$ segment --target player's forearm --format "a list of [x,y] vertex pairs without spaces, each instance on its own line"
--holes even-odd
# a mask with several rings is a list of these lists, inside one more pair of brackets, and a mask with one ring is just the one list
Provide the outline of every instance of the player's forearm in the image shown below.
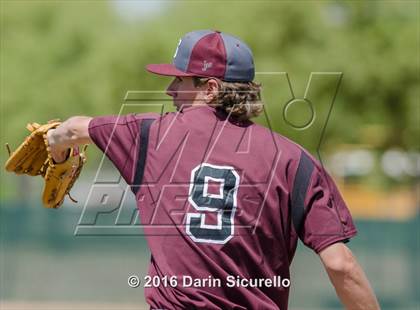
[[50,130],[47,135],[49,144],[52,148],[59,149],[65,149],[76,146],[86,144],[92,143],[88,131],[88,127],[91,117],[83,116],[76,116],[70,118],[64,122],[54,130]]
[[346,309],[355,310],[375,310],[380,309],[378,302],[375,295],[365,274],[350,250],[343,244],[336,244],[325,250],[320,254],[322,260],[325,266],[330,279],[336,291],[338,296]]
[[334,286],[338,296],[346,309],[357,310],[373,310],[380,309],[374,293],[364,273],[360,267],[357,263],[348,272],[342,273],[328,272],[331,281]]

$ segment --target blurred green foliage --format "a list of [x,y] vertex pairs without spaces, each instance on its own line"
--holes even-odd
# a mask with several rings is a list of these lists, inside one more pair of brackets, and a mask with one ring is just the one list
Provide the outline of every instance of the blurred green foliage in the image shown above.
[[[287,72],[296,97],[302,97],[311,72],[342,72],[343,76],[326,132],[323,150],[328,150],[340,144],[363,144],[382,150],[392,147],[419,149],[419,17],[419,3],[414,1],[359,2],[313,1],[196,1],[174,1],[160,2],[161,10],[148,15],[144,13],[136,20],[124,18],[116,13],[116,2],[94,1],[1,1],[1,138],[15,147],[26,134],[23,126],[30,121],[44,122],[54,118],[65,119],[73,115],[85,115],[118,114],[127,90],[164,90],[170,79],[149,75],[144,69],[145,64],[170,61],[179,38],[188,31],[199,29],[217,29],[236,35],[249,44],[253,51],[258,72]],[[286,76],[257,75],[257,79],[263,83],[265,99],[270,126],[311,149],[316,149],[337,84],[337,76],[326,76],[311,85],[309,98],[314,105],[322,108],[321,116],[308,131],[298,131],[285,124],[282,114],[285,103],[292,99]],[[267,125],[268,121],[263,116],[256,121]],[[307,113],[295,109],[295,117]],[[3,163],[6,155],[0,151]],[[142,2],[146,9],[148,2]]]

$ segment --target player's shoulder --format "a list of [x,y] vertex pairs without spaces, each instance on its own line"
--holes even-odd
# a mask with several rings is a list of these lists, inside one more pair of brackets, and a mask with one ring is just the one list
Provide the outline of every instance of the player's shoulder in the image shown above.
[[272,140],[275,144],[277,149],[281,154],[282,160],[286,162],[296,162],[297,164],[302,160],[306,160],[316,167],[320,167],[320,162],[303,146],[287,137],[264,126],[258,124],[254,124],[254,132],[260,137],[264,136],[267,138],[264,143],[268,143],[268,139]]
[[[302,146],[286,137],[280,133],[276,132],[269,128],[259,124],[254,123],[253,127],[253,133],[255,133],[257,137],[264,137],[273,141],[276,145],[279,150],[285,155],[289,157],[297,157],[304,149]],[[265,140],[265,143],[270,142],[267,140]]]

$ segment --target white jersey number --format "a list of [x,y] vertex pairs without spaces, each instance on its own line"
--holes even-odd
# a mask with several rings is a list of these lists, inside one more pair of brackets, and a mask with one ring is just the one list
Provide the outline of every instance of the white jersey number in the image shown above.
[[[233,237],[234,231],[234,216],[237,205],[237,194],[240,177],[233,167],[227,166],[220,166],[204,163],[195,167],[191,172],[191,178],[188,202],[200,213],[187,213],[186,231],[193,241],[198,242],[223,244],[229,241]],[[206,224],[206,212],[215,212],[217,216],[217,224]],[[209,193],[209,182],[216,182],[219,186],[219,190],[215,193]]]

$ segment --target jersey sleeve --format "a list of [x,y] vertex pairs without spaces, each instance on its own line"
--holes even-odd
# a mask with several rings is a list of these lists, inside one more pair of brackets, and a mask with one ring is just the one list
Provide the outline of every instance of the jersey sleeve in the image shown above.
[[292,215],[295,229],[304,244],[318,253],[325,248],[334,243],[343,241],[346,242],[352,237],[356,235],[357,231],[348,208],[345,203],[337,187],[332,178],[320,164],[303,152],[297,169],[292,196]]
[[134,114],[130,114],[126,115],[114,115],[94,117],[90,122],[88,128],[90,137],[98,147],[113,163],[127,183],[131,184],[133,180],[135,171],[135,165],[137,158],[139,145],[140,126],[141,116]]

